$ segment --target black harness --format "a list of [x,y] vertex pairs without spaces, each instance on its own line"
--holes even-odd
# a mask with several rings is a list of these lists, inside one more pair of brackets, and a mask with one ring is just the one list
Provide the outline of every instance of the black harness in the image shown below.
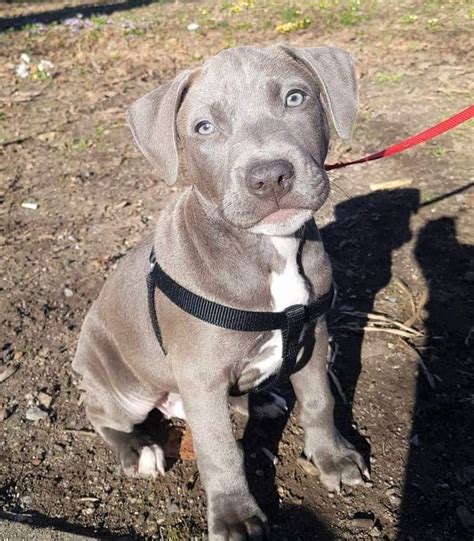
[[299,341],[304,325],[317,319],[331,309],[335,296],[335,290],[333,285],[325,295],[307,305],[293,305],[280,312],[264,312],[240,310],[213,302],[197,295],[175,282],[159,265],[156,260],[153,247],[150,254],[150,270],[147,276],[148,305],[151,322],[157,339],[164,353],[166,353],[158,320],[155,299],[155,288],[159,289],[167,298],[184,311],[201,320],[216,326],[236,331],[259,332],[281,330],[283,343],[283,362],[280,371],[267,379],[252,391],[270,390],[280,378],[291,375],[295,370],[299,348]]

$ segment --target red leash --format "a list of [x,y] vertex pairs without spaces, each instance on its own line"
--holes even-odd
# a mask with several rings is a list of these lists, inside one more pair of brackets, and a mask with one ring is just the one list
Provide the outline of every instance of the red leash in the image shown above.
[[367,162],[391,156],[434,138],[447,131],[474,117],[474,105],[471,106],[451,117],[422,132],[406,139],[378,152],[356,160],[348,162],[340,162],[333,164],[326,164],[324,169],[329,170],[342,168],[350,165]]

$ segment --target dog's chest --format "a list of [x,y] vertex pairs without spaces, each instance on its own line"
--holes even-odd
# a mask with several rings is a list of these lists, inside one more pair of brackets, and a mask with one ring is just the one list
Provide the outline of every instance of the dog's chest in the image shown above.
[[[278,254],[279,263],[270,273],[269,277],[270,289],[272,300],[272,308],[274,312],[282,311],[289,306],[296,304],[307,304],[309,300],[309,293],[305,278],[300,274],[297,258],[300,239],[292,237],[272,237],[271,241]],[[283,360],[283,346],[281,330],[266,333],[270,336],[265,342],[260,344],[254,357],[248,362],[242,375],[252,373],[254,380],[253,385],[256,386],[280,370]]]

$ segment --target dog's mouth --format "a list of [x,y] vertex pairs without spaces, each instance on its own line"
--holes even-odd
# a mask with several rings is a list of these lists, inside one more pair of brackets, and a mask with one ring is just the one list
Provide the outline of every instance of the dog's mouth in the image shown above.
[[310,209],[300,208],[283,208],[269,214],[252,226],[249,230],[253,233],[271,235],[285,235],[292,234],[301,227],[312,217],[312,212]]
[[299,213],[300,213],[302,209],[290,208],[280,209],[266,216],[266,217],[259,221],[260,224],[280,224],[285,222],[295,217]]

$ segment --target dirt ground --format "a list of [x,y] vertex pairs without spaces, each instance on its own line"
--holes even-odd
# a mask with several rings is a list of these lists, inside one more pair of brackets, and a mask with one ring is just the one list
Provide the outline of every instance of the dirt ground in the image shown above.
[[[1,517],[111,539],[201,539],[206,532],[204,495],[193,462],[175,462],[163,480],[129,480],[121,475],[109,450],[91,430],[80,405],[71,364],[83,316],[118,260],[143,237],[175,188],[166,188],[135,148],[123,116],[130,102],[186,67],[196,65],[223,48],[239,44],[267,44],[285,40],[297,46],[338,45],[355,54],[360,82],[360,115],[351,145],[334,141],[330,161],[359,157],[421,130],[470,105],[473,94],[473,11],[471,2],[403,1],[256,2],[111,2],[67,10],[65,2],[0,4],[0,195],[1,231],[0,428],[2,435],[0,474]],[[301,469],[302,433],[294,409],[279,445],[276,469],[262,451],[262,426],[250,427],[246,434],[247,464],[252,488],[271,521],[274,540],[380,539],[405,541],[474,539],[474,368],[472,355],[474,282],[472,121],[431,142],[394,158],[333,173],[332,199],[316,217],[333,260],[340,296],[330,324],[338,353],[332,369],[342,391],[335,389],[338,427],[370,460],[372,480],[366,486],[329,495],[314,476]],[[394,190],[374,190],[376,183],[399,181]],[[39,24],[24,16],[36,13]]]

